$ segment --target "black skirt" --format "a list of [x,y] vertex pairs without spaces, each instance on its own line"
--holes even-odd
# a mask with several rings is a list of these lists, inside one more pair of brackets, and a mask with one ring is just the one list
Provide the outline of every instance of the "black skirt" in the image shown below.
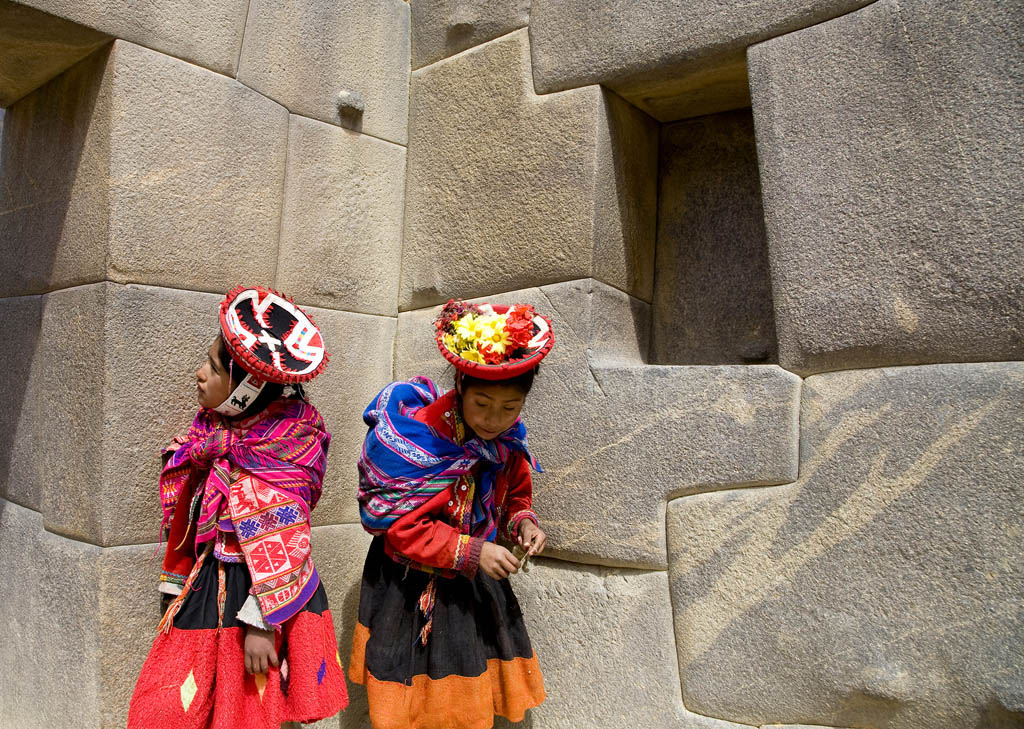
[[[521,609],[508,580],[496,580],[479,571],[472,580],[462,576],[446,578],[403,566],[386,556],[383,537],[374,538],[364,565],[358,616],[349,675],[351,680],[366,685],[374,729],[489,729],[495,714],[520,722],[526,710],[541,703],[545,696],[540,668],[523,622]],[[419,603],[433,581],[433,604],[430,614],[431,628],[425,644],[420,635],[427,620]]]

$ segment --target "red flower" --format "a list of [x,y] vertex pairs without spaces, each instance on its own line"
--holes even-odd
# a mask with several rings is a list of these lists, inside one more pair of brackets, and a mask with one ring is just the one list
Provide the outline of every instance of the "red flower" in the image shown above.
[[533,318],[536,314],[531,306],[521,307],[517,307],[510,312],[507,317],[505,328],[512,345],[512,349],[526,348],[534,335]]
[[478,313],[478,307],[463,301],[450,299],[442,309],[434,323],[437,330],[452,333],[453,331],[454,322],[461,318],[465,313],[470,311]]
[[485,348],[483,344],[479,344],[478,349],[487,364],[501,364],[504,355],[496,353],[490,346]]

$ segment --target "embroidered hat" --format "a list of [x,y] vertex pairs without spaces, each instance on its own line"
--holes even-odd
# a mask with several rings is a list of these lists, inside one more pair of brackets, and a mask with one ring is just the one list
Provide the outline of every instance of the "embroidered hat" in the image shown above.
[[279,292],[260,286],[251,287],[239,286],[230,291],[220,305],[220,320],[223,340],[231,359],[245,371],[245,377],[216,411],[232,416],[242,412],[259,394],[266,383],[297,384],[308,382],[322,372],[329,360],[321,333],[310,316],[287,297]]
[[487,380],[500,380],[514,377],[536,367],[554,345],[554,336],[550,320],[546,317],[536,313],[532,306],[523,304],[509,306],[485,304],[472,304],[462,301],[450,300],[444,307],[435,322],[437,344],[443,356],[464,374]]

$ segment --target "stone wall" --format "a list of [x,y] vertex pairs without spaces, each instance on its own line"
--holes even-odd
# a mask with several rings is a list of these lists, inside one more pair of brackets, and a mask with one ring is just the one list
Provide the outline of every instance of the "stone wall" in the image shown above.
[[[452,378],[430,340],[430,320],[448,297],[530,302],[552,317],[558,341],[523,412],[543,473],[535,478],[535,504],[550,538],[550,556],[514,579],[545,674],[549,698],[521,724],[535,729],[816,727],[922,729],[1024,727],[1024,569],[1019,555],[1024,523],[1024,263],[1022,8],[996,0],[837,0],[783,3],[694,0],[410,0],[227,0],[118,3],[111,0],[0,0],[0,307],[9,335],[0,356],[0,560],[9,575],[0,609],[0,729],[123,727],[129,695],[158,621],[155,486],[157,448],[189,420],[191,374],[216,331],[215,302],[235,282],[275,284],[312,310],[334,356],[312,393],[334,435],[324,499],[314,518],[314,553],[328,589],[344,658],[350,643],[367,536],[357,522],[355,468],[365,403],[393,377]],[[368,728],[365,692],[351,685],[351,708],[318,727]]]

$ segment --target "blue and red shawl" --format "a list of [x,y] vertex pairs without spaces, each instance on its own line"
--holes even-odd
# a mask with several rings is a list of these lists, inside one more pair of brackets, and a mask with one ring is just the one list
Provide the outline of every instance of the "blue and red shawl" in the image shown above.
[[384,388],[366,408],[363,418],[369,428],[358,464],[360,513],[363,526],[371,535],[383,534],[397,519],[415,510],[441,491],[452,488],[459,478],[481,463],[470,529],[470,535],[494,541],[497,533],[497,515],[493,501],[495,477],[514,450],[521,451],[536,472],[541,469],[527,448],[526,429],[520,420],[497,438],[489,441],[475,437],[461,445],[437,434],[426,424],[415,419],[415,412],[437,400],[437,391],[433,382],[426,377],[416,377],[406,382],[394,382]]

